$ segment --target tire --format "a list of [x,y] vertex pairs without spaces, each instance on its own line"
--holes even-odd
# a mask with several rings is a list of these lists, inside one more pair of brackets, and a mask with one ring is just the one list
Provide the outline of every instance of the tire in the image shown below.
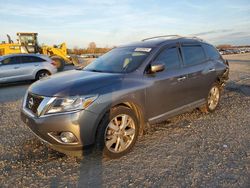
[[53,57],[49,57],[55,62],[56,66],[56,67],[59,72],[64,70],[65,62],[63,59],[57,56],[51,56]]
[[206,104],[201,107],[200,108],[201,111],[205,113],[214,112],[216,109],[218,107],[221,95],[221,87],[218,83],[214,83],[211,87],[208,93],[208,95],[206,99]]
[[40,70],[42,71],[38,71],[35,78],[36,80],[40,80],[44,78],[49,76],[50,75],[52,74],[48,71],[46,70]]
[[78,57],[76,55],[72,55],[70,56],[71,60],[71,63],[75,66],[79,66],[81,64]]
[[[97,131],[96,142],[96,148],[100,151],[102,151],[104,156],[112,159],[121,157],[127,153],[132,149],[135,144],[138,137],[139,131],[139,125],[138,120],[134,112],[130,109],[126,107],[122,106],[117,107],[113,108],[107,113],[105,115],[101,122]],[[121,126],[124,125],[122,121],[126,121],[127,126],[125,128]]]

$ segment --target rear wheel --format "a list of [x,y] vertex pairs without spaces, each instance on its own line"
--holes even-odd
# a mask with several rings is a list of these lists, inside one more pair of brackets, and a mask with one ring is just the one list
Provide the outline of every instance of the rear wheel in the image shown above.
[[123,106],[120,106],[113,109],[111,109],[110,113],[106,114],[102,122],[99,127],[99,129],[97,133],[97,143],[98,149],[104,150],[103,151],[104,155],[110,158],[117,158],[122,156],[130,151],[133,147],[134,146],[138,136],[139,130],[139,126],[138,121],[134,113],[131,109],[128,108]]
[[57,56],[52,56],[51,58],[55,63],[55,65],[58,71],[63,71],[65,64],[65,63],[64,59],[61,58]]
[[207,97],[206,104],[200,108],[201,111],[206,113],[215,111],[215,110],[217,107],[219,103],[221,92],[221,88],[219,84],[216,83],[212,85],[211,89],[210,89]]
[[75,66],[79,66],[80,64],[79,57],[78,59],[77,55],[72,55],[70,56],[72,64]]
[[40,80],[44,78],[49,76],[50,74],[50,72],[45,70],[41,70],[43,71],[39,71],[36,75],[36,80]]

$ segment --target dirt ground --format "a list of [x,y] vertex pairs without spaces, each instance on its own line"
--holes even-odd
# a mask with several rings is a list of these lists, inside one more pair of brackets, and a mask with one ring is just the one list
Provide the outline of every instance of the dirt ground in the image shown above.
[[223,94],[220,105],[216,112],[208,114],[203,114],[197,110],[172,118],[163,123],[148,127],[144,136],[140,137],[132,152],[121,158],[115,160],[103,159],[100,153],[89,153],[82,159],[77,159],[73,157],[69,157],[54,151],[41,143],[21,121],[20,112],[21,98],[29,85],[17,85],[0,88],[0,187],[250,187],[250,54],[245,55],[236,55],[224,56],[230,63],[230,77]]

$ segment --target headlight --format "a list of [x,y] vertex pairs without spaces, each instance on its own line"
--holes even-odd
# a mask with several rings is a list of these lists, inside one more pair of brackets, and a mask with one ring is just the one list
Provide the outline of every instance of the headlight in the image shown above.
[[86,108],[94,102],[97,98],[97,96],[88,96],[86,97],[78,97],[60,98],[55,98],[55,99],[48,108],[45,113],[46,114],[58,113],[63,112],[68,112],[72,111],[81,110]]

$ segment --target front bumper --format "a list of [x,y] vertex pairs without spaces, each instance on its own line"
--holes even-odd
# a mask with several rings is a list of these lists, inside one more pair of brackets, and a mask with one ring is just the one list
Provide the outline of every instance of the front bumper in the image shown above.
[[[84,146],[92,145],[95,141],[95,137],[96,129],[98,122],[97,123],[98,116],[92,112],[86,111],[88,110],[83,110],[76,112],[71,113],[54,115],[42,117],[38,117],[34,116],[26,109],[22,109],[21,114],[22,121],[27,124],[34,134],[44,142],[54,149],[61,152],[69,154],[72,152],[82,151]],[[77,138],[77,142],[73,143],[64,143],[54,135],[58,135],[65,131],[69,131],[73,133]]]

